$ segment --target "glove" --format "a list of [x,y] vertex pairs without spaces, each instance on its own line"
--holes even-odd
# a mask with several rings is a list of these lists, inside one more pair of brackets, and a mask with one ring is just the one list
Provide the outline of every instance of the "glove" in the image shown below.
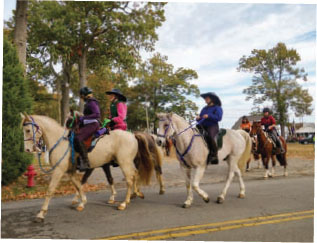
[[112,120],[108,123],[110,127],[114,127],[116,123]]

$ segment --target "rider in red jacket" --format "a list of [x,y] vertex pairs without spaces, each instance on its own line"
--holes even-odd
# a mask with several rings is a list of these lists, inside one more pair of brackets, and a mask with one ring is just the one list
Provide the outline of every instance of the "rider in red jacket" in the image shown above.
[[264,108],[263,111],[263,115],[264,115],[261,119],[261,125],[265,126],[264,127],[264,130],[268,133],[276,144],[280,149],[281,153],[283,153],[285,152],[276,129],[276,122],[273,116],[271,115],[270,114],[270,109],[268,108]]

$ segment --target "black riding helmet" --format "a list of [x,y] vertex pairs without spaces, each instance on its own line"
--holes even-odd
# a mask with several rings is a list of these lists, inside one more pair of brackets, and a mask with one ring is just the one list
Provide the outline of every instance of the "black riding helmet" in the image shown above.
[[266,108],[263,109],[263,113],[269,112],[270,114],[270,109],[266,107]]
[[81,88],[80,91],[80,96],[84,96],[85,97],[90,94],[92,94],[92,89],[89,88],[85,86],[86,87]]

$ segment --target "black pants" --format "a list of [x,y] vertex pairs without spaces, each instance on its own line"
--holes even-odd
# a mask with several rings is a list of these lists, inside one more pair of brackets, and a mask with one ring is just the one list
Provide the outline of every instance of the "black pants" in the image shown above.
[[282,144],[279,138],[279,136],[276,130],[277,129],[271,129],[273,130],[269,130],[268,133],[269,135],[272,139],[276,145],[277,147],[282,148]]
[[219,125],[217,124],[207,127],[204,127],[204,128],[207,132],[207,136],[205,138],[208,145],[209,150],[212,155],[212,156],[217,157],[217,154],[218,150],[217,145],[215,139],[219,131]]

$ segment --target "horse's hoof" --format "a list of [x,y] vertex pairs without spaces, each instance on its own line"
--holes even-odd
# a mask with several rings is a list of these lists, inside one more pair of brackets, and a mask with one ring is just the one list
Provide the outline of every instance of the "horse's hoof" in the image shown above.
[[286,178],[288,176],[288,172],[285,172],[284,175]]
[[79,212],[80,212],[84,210],[84,207],[83,206],[79,206],[75,209]]
[[140,192],[138,196],[140,197],[138,198],[144,199],[145,198],[144,194]]
[[116,208],[121,211],[122,211],[126,209],[126,206],[124,205],[120,205]]
[[162,195],[165,193],[165,190],[160,190],[159,194]]
[[238,198],[243,199],[245,198],[245,194],[240,193],[238,197]]
[[79,203],[80,202],[76,201],[72,201],[72,203],[70,204],[75,205]]
[[188,208],[192,205],[188,204],[185,204],[185,202],[182,206],[182,208]]
[[208,196],[207,198],[203,198],[203,199],[205,203],[209,203],[210,200]]
[[130,197],[130,199],[135,199],[137,196],[136,192],[135,194],[134,192]]
[[217,203],[220,204],[224,203],[224,199],[222,197],[218,197],[217,199]]
[[43,223],[44,222],[44,218],[36,217],[34,220],[35,223]]
[[114,204],[115,202],[115,200],[109,199],[108,202],[108,204]]

